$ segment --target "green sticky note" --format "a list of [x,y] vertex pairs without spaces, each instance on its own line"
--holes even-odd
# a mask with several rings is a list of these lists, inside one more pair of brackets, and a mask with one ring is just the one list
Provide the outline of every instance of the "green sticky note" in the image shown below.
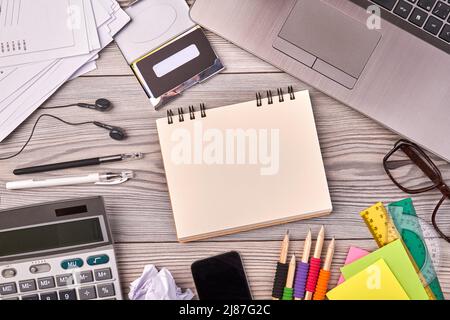
[[412,300],[430,300],[417,274],[401,241],[402,240],[396,240],[352,263],[341,268],[341,271],[345,279],[349,279],[376,262],[380,259],[384,259],[386,263],[408,296]]

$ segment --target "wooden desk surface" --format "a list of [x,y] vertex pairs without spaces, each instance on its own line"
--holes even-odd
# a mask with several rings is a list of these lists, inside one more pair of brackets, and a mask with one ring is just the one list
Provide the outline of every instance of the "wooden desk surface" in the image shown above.
[[[92,126],[77,128],[68,127],[49,119],[44,120],[38,127],[34,138],[24,153],[13,160],[0,162],[0,209],[48,201],[95,195],[104,195],[114,235],[123,290],[128,294],[129,283],[140,275],[145,264],[154,264],[158,267],[168,267],[180,287],[194,289],[190,268],[191,263],[197,259],[231,250],[238,250],[242,255],[255,299],[270,298],[275,265],[278,259],[281,241],[286,229],[290,229],[291,239],[290,254],[301,251],[308,228],[316,235],[321,225],[325,225],[327,242],[334,236],[337,240],[337,251],[333,262],[331,285],[335,285],[349,246],[357,246],[370,250],[376,249],[376,245],[358,213],[363,209],[378,201],[391,202],[408,196],[393,185],[382,169],[382,159],[399,137],[371,120],[304,83],[284,73],[209,32],[208,37],[226,66],[226,70],[208,81],[192,88],[167,107],[171,108],[204,102],[210,108],[254,99],[255,92],[293,85],[295,90],[310,90],[328,180],[334,208],[333,213],[325,218],[314,219],[186,244],[177,243],[156,128],[155,119],[165,116],[165,109],[157,112],[152,109],[144,93],[115,44],[108,46],[101,54],[97,70],[64,85],[45,105],[50,106],[84,101],[91,102],[100,97],[109,98],[114,104],[114,109],[107,113],[75,108],[52,110],[54,114],[73,121],[97,120],[125,128],[129,136],[128,140],[121,142],[111,141],[107,132]],[[75,174],[110,169],[131,169],[137,173],[136,179],[119,186],[78,186],[10,192],[5,190],[4,182],[17,179],[11,171],[19,166],[137,151],[146,153],[145,160],[114,163],[107,166],[68,170],[63,174]],[[0,146],[0,153],[5,154],[17,151],[27,138],[34,122],[43,111],[38,111]],[[441,251],[438,272],[445,296],[450,298],[450,244],[438,239]],[[412,197],[420,217],[429,223],[431,213],[440,198],[438,191]],[[450,181],[450,166],[440,161],[445,180]],[[450,214],[444,218],[450,229]],[[55,172],[45,176],[58,175],[62,172]]]

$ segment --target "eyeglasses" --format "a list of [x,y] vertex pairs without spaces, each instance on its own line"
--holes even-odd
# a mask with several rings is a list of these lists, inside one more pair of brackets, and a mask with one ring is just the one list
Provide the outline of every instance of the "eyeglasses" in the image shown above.
[[[450,189],[443,180],[441,172],[425,152],[418,145],[406,140],[399,140],[394,147],[383,159],[383,165],[386,172],[395,185],[405,192],[411,194],[420,194],[435,189],[440,190],[443,195],[433,212],[431,217],[432,223],[436,231],[448,242],[450,242],[450,230],[448,220],[450,215],[445,215],[444,209],[448,204],[450,208]],[[444,206],[443,206],[444,200],[448,200]]]

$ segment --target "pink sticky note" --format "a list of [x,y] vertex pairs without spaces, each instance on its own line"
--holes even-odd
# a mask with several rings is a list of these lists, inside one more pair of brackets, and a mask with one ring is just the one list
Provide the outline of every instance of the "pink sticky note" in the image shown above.
[[[371,252],[366,251],[357,247],[353,247],[352,245],[349,250],[345,261],[345,265],[349,264],[365,256]],[[341,275],[338,281],[338,285],[344,282],[345,280],[343,276]]]

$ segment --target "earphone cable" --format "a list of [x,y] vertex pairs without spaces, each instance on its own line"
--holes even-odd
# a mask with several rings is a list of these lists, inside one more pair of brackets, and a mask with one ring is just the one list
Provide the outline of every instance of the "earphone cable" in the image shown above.
[[66,104],[68,105],[52,106],[44,107],[40,107],[40,109],[55,109],[64,108],[77,106],[79,104]]
[[38,124],[41,119],[45,117],[49,117],[68,125],[75,126],[90,124],[94,124],[94,122],[92,121],[80,122],[70,122],[62,119],[56,116],[49,114],[41,114],[37,119],[34,124],[29,137],[25,143],[18,152],[15,153],[9,156],[4,157],[0,157],[0,161],[5,160],[11,159],[21,154],[30,142],[33,136]]

